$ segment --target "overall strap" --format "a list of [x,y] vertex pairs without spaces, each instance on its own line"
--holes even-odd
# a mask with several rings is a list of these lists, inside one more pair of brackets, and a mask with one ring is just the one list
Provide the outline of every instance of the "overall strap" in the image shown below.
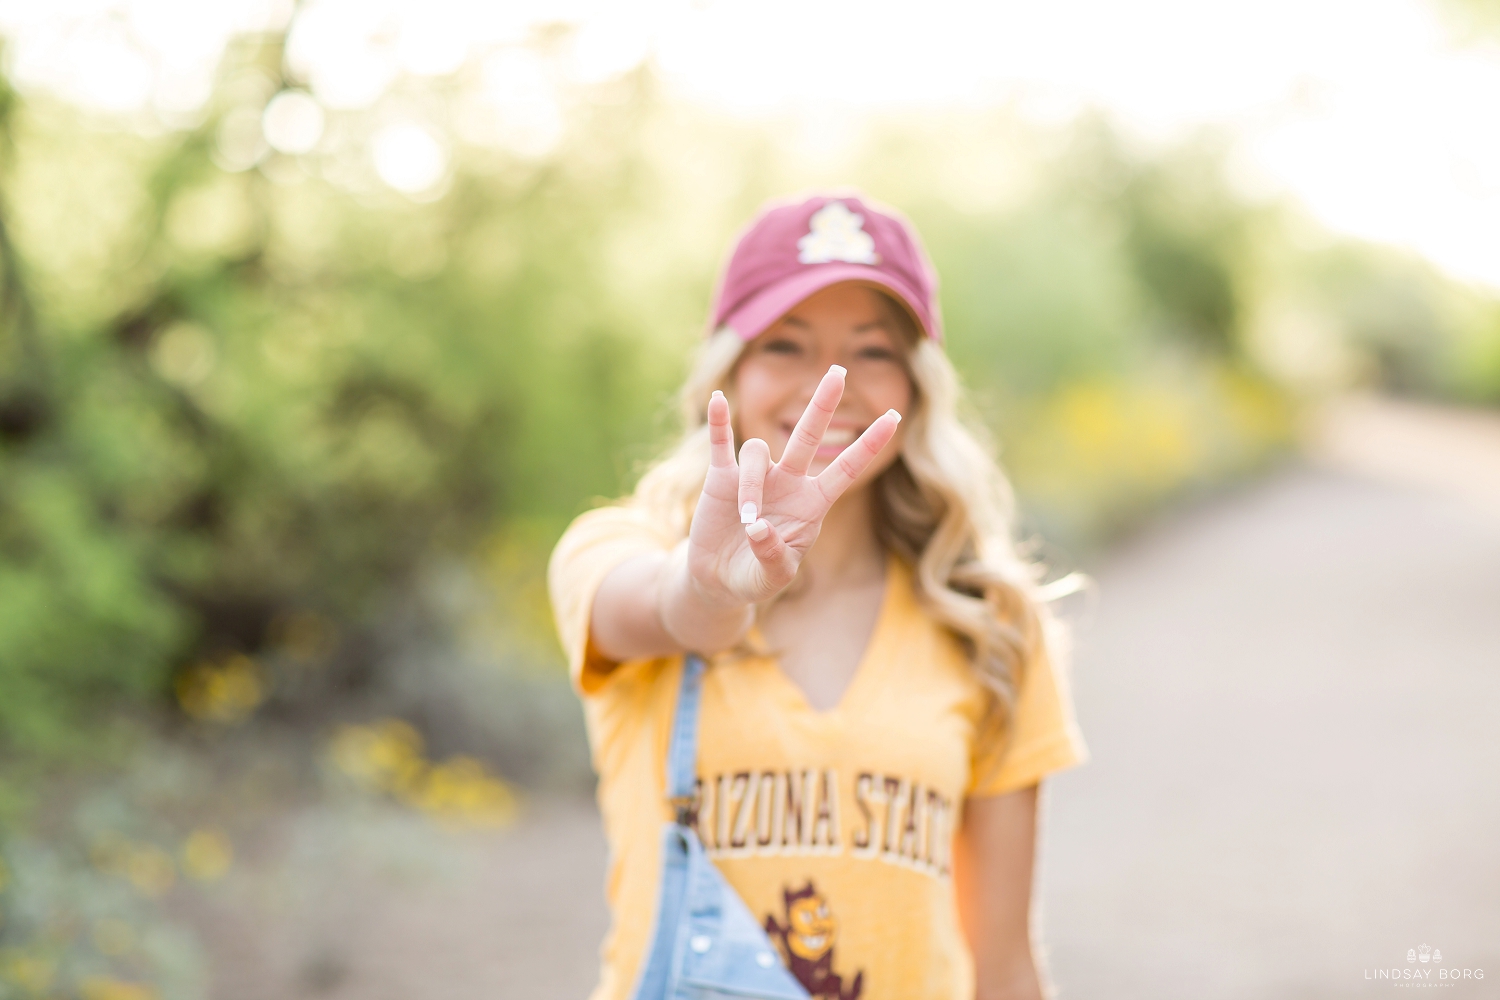
[[696,653],[687,653],[684,660],[681,682],[667,757],[666,787],[668,800],[675,808],[676,822],[680,825],[688,825],[695,794],[698,720],[703,676],[706,666],[702,658]]

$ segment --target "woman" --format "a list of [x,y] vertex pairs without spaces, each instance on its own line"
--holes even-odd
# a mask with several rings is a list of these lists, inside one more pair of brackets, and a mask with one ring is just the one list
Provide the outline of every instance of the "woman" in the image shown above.
[[710,335],[681,394],[687,434],[623,502],[582,514],[557,543],[548,580],[574,683],[584,701],[610,855],[608,894],[614,917],[595,1000],[628,998],[652,929],[665,818],[663,763],[686,651],[705,656],[693,825],[717,868],[764,926],[788,968],[810,995],[851,1000],[1035,998],[1045,995],[1029,927],[1040,778],[1086,759],[1064,677],[1051,663],[1056,643],[1033,568],[1017,555],[1010,536],[1008,488],[996,463],[957,418],[957,379],[941,348],[935,274],[906,220],[854,196],[817,197],[765,209],[739,239],[718,285]]

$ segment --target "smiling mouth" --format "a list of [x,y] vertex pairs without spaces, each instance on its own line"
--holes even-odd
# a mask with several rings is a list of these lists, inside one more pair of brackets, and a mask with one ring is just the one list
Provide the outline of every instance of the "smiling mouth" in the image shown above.
[[825,433],[820,444],[820,448],[832,446],[842,448],[853,443],[857,436],[857,432],[851,428],[829,428]]
[[[824,434],[817,448],[817,455],[828,455],[835,454],[852,444],[862,432],[860,429],[845,427],[830,427]],[[790,438],[793,428],[783,424],[784,433]]]

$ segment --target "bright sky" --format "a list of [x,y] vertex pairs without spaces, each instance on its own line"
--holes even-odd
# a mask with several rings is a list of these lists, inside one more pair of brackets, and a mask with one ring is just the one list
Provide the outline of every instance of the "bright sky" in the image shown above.
[[[533,25],[560,21],[578,25],[568,65],[572,78],[597,81],[654,57],[671,87],[687,98],[736,115],[803,113],[816,117],[880,109],[1014,103],[1031,119],[1059,124],[1093,105],[1144,137],[1168,140],[1204,123],[1226,127],[1238,136],[1241,172],[1260,186],[1290,191],[1333,230],[1415,248],[1455,276],[1500,285],[1500,44],[1461,43],[1439,17],[1433,0],[1133,0],[924,0],[919,5],[836,0],[306,0],[289,41],[289,59],[307,75],[314,100],[284,100],[263,116],[264,140],[290,153],[307,149],[322,132],[323,110],[370,106],[399,74],[442,75],[479,61],[484,100],[514,149],[544,154],[560,128],[555,76],[521,45]],[[19,86],[52,90],[79,102],[126,113],[150,106],[165,120],[187,120],[205,96],[223,41],[236,30],[285,24],[291,0],[0,0],[0,27],[11,39],[5,58]],[[415,194],[433,187],[447,166],[442,140],[413,123],[396,123],[373,139],[370,155],[385,182]]]

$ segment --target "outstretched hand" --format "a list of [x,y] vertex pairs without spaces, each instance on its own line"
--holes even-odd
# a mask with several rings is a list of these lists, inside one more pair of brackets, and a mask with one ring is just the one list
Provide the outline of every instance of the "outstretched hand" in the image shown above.
[[729,603],[750,604],[766,601],[786,587],[795,576],[801,561],[816,539],[827,511],[892,440],[902,416],[892,409],[876,419],[816,477],[807,473],[843,393],[845,369],[833,365],[823,378],[794,429],[780,461],[772,464],[768,444],[757,437],[745,442],[736,461],[728,402],[721,392],[714,392],[707,410],[711,449],[710,466],[689,532],[688,573],[701,592]]

